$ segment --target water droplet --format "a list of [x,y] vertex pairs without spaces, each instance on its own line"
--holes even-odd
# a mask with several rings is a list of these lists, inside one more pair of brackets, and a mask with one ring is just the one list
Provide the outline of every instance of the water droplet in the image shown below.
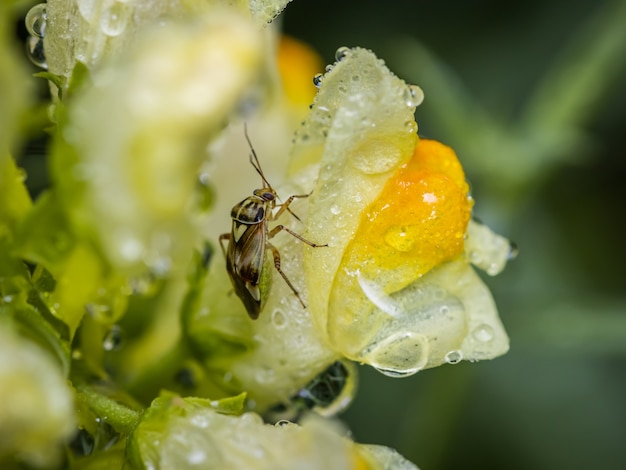
[[129,21],[131,10],[127,5],[118,1],[114,3],[107,9],[103,13],[101,21],[101,29],[107,36],[117,36],[124,32]]
[[490,263],[486,271],[488,275],[494,276],[498,274],[501,270],[503,266],[497,263]]
[[2,297],[2,302],[8,304],[12,302],[13,300],[13,296],[11,295],[6,295]]
[[44,46],[43,39],[35,36],[29,36],[26,41],[27,47],[27,54],[32,63],[40,68],[47,69],[47,63],[44,50]]
[[160,256],[152,260],[147,261],[147,263],[150,267],[153,275],[157,278],[161,278],[166,277],[169,272],[171,268],[172,263],[170,258],[166,256]]
[[428,340],[423,334],[415,333],[410,332],[398,332],[373,345],[362,358],[362,361],[369,364],[385,375],[393,377],[405,377],[414,374],[425,367],[428,361],[430,352],[430,348]]
[[342,60],[348,56],[350,52],[350,48],[343,46],[337,49],[335,53],[335,58],[338,62]]
[[384,240],[387,245],[401,252],[407,252],[412,250],[415,245],[415,237],[411,236],[411,235],[405,226],[393,226],[386,230],[384,236]]
[[103,342],[103,348],[107,351],[113,351],[119,349],[122,342],[122,333],[121,329],[119,325],[113,325],[104,337]]
[[46,6],[45,2],[32,7],[28,12],[25,18],[25,25],[27,30],[29,34],[36,37],[42,38],[44,37],[47,18]]
[[325,66],[325,71],[328,72],[332,71],[334,67],[332,66],[334,65],[330,64]]
[[98,13],[101,6],[101,0],[82,0],[77,2],[79,11],[82,17],[89,23],[93,21]]
[[323,80],[323,74],[319,73],[313,77],[313,83],[315,87],[320,88]]
[[519,249],[516,243],[514,242],[509,242],[509,250],[507,254],[507,260],[511,260],[516,258],[517,257],[519,253]]
[[405,123],[405,127],[406,131],[410,134],[414,134],[417,133],[417,129],[418,129],[417,123],[413,120],[407,120]]
[[445,361],[449,364],[457,364],[462,361],[463,357],[463,355],[461,351],[457,350],[453,350],[453,351],[448,352],[445,357]]
[[341,209],[338,205],[334,204],[330,207],[330,212],[334,215],[338,215],[341,213]]
[[404,92],[404,97],[407,107],[417,107],[423,102],[424,98],[424,94],[421,88],[415,85],[408,85]]
[[111,309],[109,305],[92,303],[88,303],[85,307],[86,312],[91,315],[101,320],[105,320],[112,315]]
[[256,413],[248,412],[239,417],[243,428],[250,428],[254,429],[254,426],[259,426],[264,424],[261,416]]
[[197,414],[192,416],[189,420],[191,424],[199,428],[206,428],[210,425],[210,420],[207,415],[206,415]]
[[283,329],[287,326],[288,322],[288,318],[282,310],[277,308],[272,313],[271,317],[271,321],[275,328],[279,329]]
[[448,314],[450,310],[448,306],[446,305],[444,305],[440,307],[440,312],[443,316],[444,315]]
[[491,326],[485,324],[481,324],[473,330],[473,337],[477,340],[481,342],[486,343],[492,341],[494,337],[494,332]]
[[207,454],[205,450],[199,449],[192,449],[186,456],[187,463],[191,466],[200,466],[207,461]]
[[203,186],[209,185],[211,181],[209,172],[204,171],[200,173],[198,177],[200,184],[205,185]]
[[283,420],[280,420],[275,423],[275,427],[283,427],[292,425],[293,423],[287,420],[281,419]]
[[133,234],[123,230],[120,230],[114,234],[114,240],[119,254],[126,262],[133,262],[138,260],[144,255],[144,246],[142,242],[133,235]]

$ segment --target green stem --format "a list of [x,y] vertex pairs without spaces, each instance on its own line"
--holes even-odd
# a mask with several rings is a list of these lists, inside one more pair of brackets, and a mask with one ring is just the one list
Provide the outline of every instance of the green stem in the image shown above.
[[98,392],[90,387],[85,386],[77,388],[77,399],[84,401],[91,410],[102,419],[112,426],[115,430],[123,434],[129,434],[135,427],[141,416],[141,413],[117,402],[111,398]]

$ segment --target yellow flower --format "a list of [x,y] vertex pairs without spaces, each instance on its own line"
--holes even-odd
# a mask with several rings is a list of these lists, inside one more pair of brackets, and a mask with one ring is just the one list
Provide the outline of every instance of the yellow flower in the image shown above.
[[420,99],[419,90],[398,79],[370,52],[362,49],[342,50],[340,59],[322,79],[320,90],[310,114],[298,133],[292,155],[292,180],[303,182],[302,191],[311,191],[311,185],[305,183],[317,174],[317,181],[309,201],[306,237],[319,243],[329,243],[328,249],[303,248],[310,311],[319,332],[332,349],[350,359],[372,365],[387,375],[402,376],[445,363],[492,358],[507,351],[508,341],[489,292],[472,270],[465,252],[469,243],[474,254],[501,270],[508,252],[508,244],[488,230],[469,222],[473,204],[461,165],[451,149],[437,142],[417,139],[413,112]]

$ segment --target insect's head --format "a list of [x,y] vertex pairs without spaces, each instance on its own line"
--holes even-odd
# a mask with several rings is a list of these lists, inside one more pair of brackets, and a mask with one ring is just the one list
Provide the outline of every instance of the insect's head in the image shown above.
[[267,188],[262,188],[254,190],[253,194],[258,197],[259,197],[268,202],[270,202],[275,201],[277,197],[276,193],[273,188],[269,187],[265,187]]

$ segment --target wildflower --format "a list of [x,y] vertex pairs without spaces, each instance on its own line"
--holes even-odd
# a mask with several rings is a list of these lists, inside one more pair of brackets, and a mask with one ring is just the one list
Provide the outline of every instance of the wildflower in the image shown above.
[[[319,173],[309,202],[306,237],[330,244],[327,250],[303,250],[311,314],[319,331],[334,350],[353,360],[372,365],[387,375],[402,376],[447,362],[492,358],[507,351],[508,341],[489,292],[473,271],[465,254],[465,242],[475,244],[475,252],[489,252],[488,238],[473,239],[476,229],[467,230],[473,204],[460,163],[452,150],[434,141],[418,140],[413,115],[418,91],[398,79],[370,52],[361,49],[343,50],[341,60],[321,80],[321,86],[312,111],[299,132],[292,154],[293,179],[303,181],[312,173]],[[490,261],[501,266],[508,253],[508,243],[499,243],[501,249],[490,253]]]

